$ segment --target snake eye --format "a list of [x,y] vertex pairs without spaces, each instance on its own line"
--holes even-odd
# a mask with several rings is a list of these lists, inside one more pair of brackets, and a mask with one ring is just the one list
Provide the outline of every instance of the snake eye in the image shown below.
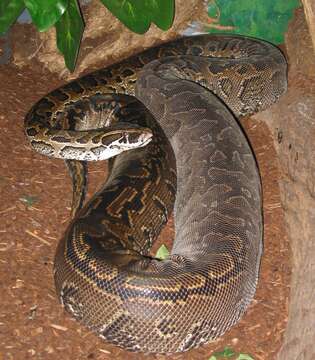
[[127,144],[129,142],[128,140],[129,134],[125,132],[123,132],[121,138],[119,139],[119,143]]

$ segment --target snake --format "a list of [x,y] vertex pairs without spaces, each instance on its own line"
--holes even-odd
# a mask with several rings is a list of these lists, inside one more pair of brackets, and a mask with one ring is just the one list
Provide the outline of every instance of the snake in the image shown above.
[[[72,178],[73,190],[71,220],[57,247],[54,265],[54,276],[57,295],[62,305],[69,314],[106,341],[130,351],[167,354],[185,351],[215,340],[237,323],[248,307],[256,291],[263,248],[262,188],[258,166],[250,144],[239,122],[239,118],[261,111],[272,105],[287,89],[287,65],[284,55],[276,46],[264,41],[236,35],[199,35],[174,40],[146,50],[129,58],[71,81],[46,95],[32,107],[25,117],[25,132],[32,148],[43,155],[65,160]],[[108,175],[97,192],[86,202],[85,195],[87,184],[87,161],[108,160]],[[172,250],[166,258],[157,258],[150,250],[174,211],[175,235]]]

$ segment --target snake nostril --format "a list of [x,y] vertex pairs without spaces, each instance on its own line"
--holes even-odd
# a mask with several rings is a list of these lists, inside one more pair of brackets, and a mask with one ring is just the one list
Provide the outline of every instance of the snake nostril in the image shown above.
[[123,144],[127,144],[128,142],[128,133],[124,132],[123,134],[122,132],[122,137],[120,138],[119,143]]

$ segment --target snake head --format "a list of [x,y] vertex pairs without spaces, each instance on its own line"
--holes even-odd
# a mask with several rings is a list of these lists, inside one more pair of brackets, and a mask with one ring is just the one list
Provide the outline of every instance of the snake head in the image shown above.
[[148,128],[140,127],[136,125],[126,125],[126,123],[122,123],[123,125],[119,124],[112,127],[106,128],[105,132],[101,140],[102,146],[108,150],[102,154],[102,159],[107,159],[111,157],[115,156],[125,151],[143,147],[147,145],[151,141],[153,136],[152,131]]

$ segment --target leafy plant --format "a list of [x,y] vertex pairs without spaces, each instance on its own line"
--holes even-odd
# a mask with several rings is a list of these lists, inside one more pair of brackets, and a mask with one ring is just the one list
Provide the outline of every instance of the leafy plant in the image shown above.
[[156,258],[161,259],[159,260],[163,260],[166,259],[169,255],[169,251],[167,247],[163,244],[162,244],[158,250],[156,254]]
[[[45,31],[55,25],[57,38],[57,46],[64,57],[66,65],[70,71],[74,70],[75,65],[84,28],[84,21],[80,9],[79,4],[77,0],[0,0],[0,35],[6,33],[10,27],[24,10],[27,9],[36,28],[40,31]],[[113,14],[131,30],[140,34],[145,33],[149,28],[151,23],[155,23],[160,29],[165,30],[169,29],[172,24],[174,16],[174,0],[100,0]]]
[[218,0],[214,1],[209,1],[208,9],[208,13],[211,18],[216,19],[211,27],[211,32],[220,32],[224,31],[251,36],[267,40],[277,44],[282,43],[284,39],[283,36],[287,28],[289,20],[292,18],[293,10],[299,6],[299,0],[263,0],[240,0],[236,1],[226,0]]
[[23,195],[19,200],[24,203],[25,203],[27,207],[31,207],[34,204],[38,202],[38,197],[36,196],[27,195]]
[[225,347],[223,351],[216,352],[207,360],[213,360],[228,359],[243,360],[253,360],[255,359],[248,354],[242,353],[237,353],[232,349],[228,347]]

